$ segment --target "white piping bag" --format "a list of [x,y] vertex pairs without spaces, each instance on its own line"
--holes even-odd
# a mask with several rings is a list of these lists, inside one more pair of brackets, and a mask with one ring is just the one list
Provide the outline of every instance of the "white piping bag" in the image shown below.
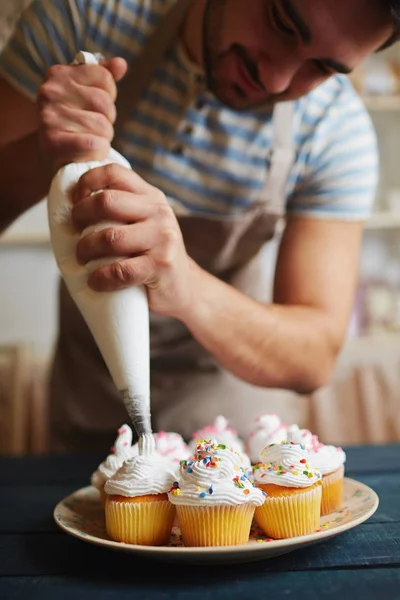
[[[131,170],[129,162],[115,150],[111,148],[108,160],[83,163],[72,163],[60,169],[53,179],[47,199],[48,218],[52,248],[59,269],[71,296],[79,309],[91,332],[108,368],[115,385],[121,393],[126,408],[139,438],[139,448],[153,446],[150,410],[150,374],[149,311],[145,288],[138,286],[112,292],[97,292],[90,289],[87,283],[88,274],[100,265],[114,263],[121,258],[102,259],[83,266],[76,261],[76,246],[79,239],[88,233],[106,228],[115,224],[111,222],[103,222],[88,228],[80,235],[73,227],[71,220],[71,194],[80,177],[91,168],[115,162]],[[76,57],[73,64],[98,64],[99,56],[81,51]]]

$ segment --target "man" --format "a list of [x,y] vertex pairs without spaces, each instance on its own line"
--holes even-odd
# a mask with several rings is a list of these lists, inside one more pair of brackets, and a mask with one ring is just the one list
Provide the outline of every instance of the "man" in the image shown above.
[[[154,427],[179,431],[186,436],[221,412],[244,434],[252,418],[262,412],[266,387],[309,392],[328,382],[346,334],[356,281],[359,250],[364,223],[370,212],[377,181],[376,142],[369,118],[345,76],[366,56],[396,39],[395,1],[353,0],[339,3],[334,0],[197,0],[190,3],[179,30],[114,140],[117,88],[129,65],[147,50],[150,33],[161,30],[175,0],[36,0],[25,13],[0,59],[0,138],[2,147],[0,165],[0,221],[3,228],[46,195],[54,172],[64,163],[106,158],[111,142],[131,161],[132,173],[116,166],[94,169],[83,176],[74,194],[73,224],[80,230],[105,219],[120,225],[83,237],[76,251],[81,263],[104,257],[129,257],[91,273],[88,284],[100,292],[145,284],[152,316],[152,407]],[[126,414],[95,345],[67,292],[61,285],[59,335],[52,378],[53,448],[104,448]],[[259,294],[258,256],[260,248],[274,235],[276,223],[283,214],[287,217],[276,267],[273,303],[267,304]],[[106,56],[102,65],[69,66],[80,48]]]

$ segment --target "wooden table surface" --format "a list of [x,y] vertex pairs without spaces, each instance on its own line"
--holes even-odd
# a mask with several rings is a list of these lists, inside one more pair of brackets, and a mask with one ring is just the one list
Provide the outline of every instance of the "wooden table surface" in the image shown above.
[[187,599],[233,600],[278,598],[315,600],[325,598],[344,600],[351,599],[400,600],[400,444],[380,446],[345,447],[347,455],[346,475],[365,483],[374,489],[380,497],[379,509],[368,521],[353,529],[324,542],[278,557],[254,563],[214,566],[175,565],[153,561],[87,544],[64,533],[54,523],[52,513],[58,501],[76,489],[87,485],[90,474],[104,457],[98,456],[60,456],[13,458],[0,458],[0,600],[22,599],[27,600],[107,600],[116,598],[146,600]]

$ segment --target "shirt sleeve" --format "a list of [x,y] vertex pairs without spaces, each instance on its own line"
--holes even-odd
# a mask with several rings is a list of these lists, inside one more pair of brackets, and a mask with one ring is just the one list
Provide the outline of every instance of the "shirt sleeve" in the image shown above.
[[171,0],[109,0],[105,2],[98,0],[33,0],[20,17],[14,31],[0,55],[0,75],[7,79],[12,85],[32,100],[36,99],[37,91],[41,84],[49,67],[55,64],[70,64],[78,51],[83,50],[94,53],[100,53],[106,57],[121,56],[129,62],[140,52],[149,34],[158,25],[166,11],[171,4]]
[[16,88],[31,99],[35,100],[37,91],[43,80],[47,70],[51,65],[70,63],[79,49],[81,49],[84,41],[83,8],[84,3],[77,0],[34,0],[22,13],[13,32],[0,55],[0,74]]
[[[314,121],[301,144],[294,171],[295,185],[287,203],[287,213],[314,217],[351,220],[365,220],[370,216],[377,191],[379,167],[379,158],[376,134],[370,117],[361,100],[347,78],[338,75],[329,87],[314,91],[314,95],[301,117],[306,122]],[[329,102],[325,100],[324,96],[329,95]]]

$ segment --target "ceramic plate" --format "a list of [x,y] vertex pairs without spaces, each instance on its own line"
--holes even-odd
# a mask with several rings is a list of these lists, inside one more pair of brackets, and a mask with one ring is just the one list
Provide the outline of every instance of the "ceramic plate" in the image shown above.
[[234,563],[258,561],[280,555],[310,544],[317,543],[346,531],[362,523],[372,516],[378,507],[379,499],[376,493],[364,484],[352,479],[344,478],[344,504],[341,510],[321,518],[320,529],[309,535],[281,540],[272,540],[262,533],[254,523],[248,544],[239,546],[209,547],[183,547],[179,527],[173,527],[169,545],[159,547],[125,544],[112,541],[108,538],[105,528],[104,513],[101,505],[99,492],[92,486],[81,488],[58,503],[54,510],[54,518],[58,526],[69,534],[89,543],[131,553],[149,558],[170,562],[203,563]]

